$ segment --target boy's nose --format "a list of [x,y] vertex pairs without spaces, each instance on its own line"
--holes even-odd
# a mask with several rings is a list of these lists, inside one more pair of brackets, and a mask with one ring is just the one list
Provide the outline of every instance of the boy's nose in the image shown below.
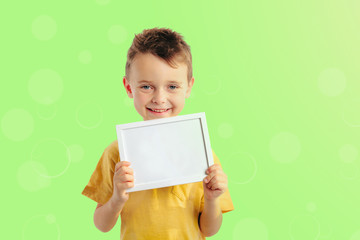
[[166,93],[164,91],[160,90],[156,90],[153,97],[152,101],[155,103],[160,104],[165,103],[166,99]]

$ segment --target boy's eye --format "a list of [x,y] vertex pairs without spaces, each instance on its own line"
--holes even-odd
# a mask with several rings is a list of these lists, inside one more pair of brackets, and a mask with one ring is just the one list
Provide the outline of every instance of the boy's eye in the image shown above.
[[[147,90],[151,89],[151,86],[147,85],[146,85],[139,87],[143,89],[145,90]],[[168,87],[172,90],[178,89],[177,88],[179,87],[175,85],[172,85]]]

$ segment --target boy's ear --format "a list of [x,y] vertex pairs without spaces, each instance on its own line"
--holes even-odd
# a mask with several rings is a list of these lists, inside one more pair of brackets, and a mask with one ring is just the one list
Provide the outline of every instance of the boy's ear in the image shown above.
[[127,78],[124,76],[123,79],[123,83],[127,93],[129,97],[129,98],[133,98],[133,96],[132,92],[131,87]]
[[191,90],[194,83],[194,78],[193,76],[188,84],[188,88],[186,92],[185,98],[189,98],[190,96]]

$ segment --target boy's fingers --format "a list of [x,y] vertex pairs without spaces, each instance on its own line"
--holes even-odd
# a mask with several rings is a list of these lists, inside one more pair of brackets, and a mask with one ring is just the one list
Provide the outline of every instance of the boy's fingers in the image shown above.
[[217,188],[219,184],[217,183],[213,183],[215,184],[209,184],[208,188],[213,190],[217,189]]
[[216,184],[218,184],[217,178],[216,180],[215,177],[213,178],[208,182],[210,183],[207,183],[207,187],[209,188],[213,188],[211,187],[214,186]]
[[129,182],[132,181],[130,182],[134,181],[134,176],[129,174],[125,174],[125,175],[120,176],[120,178],[119,178],[121,182]]
[[211,190],[224,191],[219,187],[221,186],[216,186],[214,184],[211,188]]
[[122,161],[118,162],[115,166],[115,167],[124,166],[129,166],[131,163],[127,161]]
[[122,169],[122,173],[125,174],[129,174],[133,175],[133,169],[129,167],[123,167],[125,166],[121,167]]
[[126,161],[122,161],[118,162],[115,166],[115,173],[117,171],[122,167],[126,167],[130,166],[131,163]]
[[134,176],[133,170],[130,168],[123,167],[119,169],[114,175],[114,177],[119,179],[123,176],[125,175],[129,175]]
[[209,189],[210,189],[214,190],[216,185],[218,184],[216,183],[211,182],[209,183],[205,186]]
[[217,183],[209,184],[208,183],[207,188],[210,189],[215,190],[219,190],[224,191],[225,187],[226,189],[226,184],[219,182],[215,182]]
[[124,183],[119,183],[119,186],[117,183],[117,187],[118,185],[120,189],[122,189],[121,191],[125,192],[126,189],[134,187],[134,182],[122,182]]
[[132,182],[126,182],[125,184],[127,188],[130,188],[134,187],[134,183]]
[[218,164],[216,163],[212,165],[207,169],[207,171],[205,172],[209,173],[217,169],[221,169],[221,166]]
[[211,166],[206,170],[206,174],[210,174],[210,173],[215,171],[217,172],[222,171],[222,169],[220,165],[216,164],[215,164]]
[[210,182],[215,176],[220,176],[221,174],[220,170],[216,169],[212,171],[208,174],[208,175],[205,180],[206,183]]
[[206,184],[206,185],[211,187],[212,185],[217,184],[227,184],[227,180],[225,176],[225,179],[224,176],[220,175],[215,175],[215,176],[210,179],[211,180],[204,179],[204,181]]
[[131,163],[127,161],[121,161],[117,163],[116,162],[116,166],[121,165],[130,165]]
[[207,176],[205,178],[205,182],[208,183],[210,182],[215,175],[215,173],[213,172],[211,173]]

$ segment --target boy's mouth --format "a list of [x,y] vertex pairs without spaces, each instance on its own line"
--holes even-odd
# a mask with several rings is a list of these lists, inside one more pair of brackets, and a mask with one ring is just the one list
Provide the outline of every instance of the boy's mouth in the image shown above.
[[158,114],[163,114],[169,111],[171,108],[165,109],[157,109],[147,108],[147,111],[148,109],[151,113]]

